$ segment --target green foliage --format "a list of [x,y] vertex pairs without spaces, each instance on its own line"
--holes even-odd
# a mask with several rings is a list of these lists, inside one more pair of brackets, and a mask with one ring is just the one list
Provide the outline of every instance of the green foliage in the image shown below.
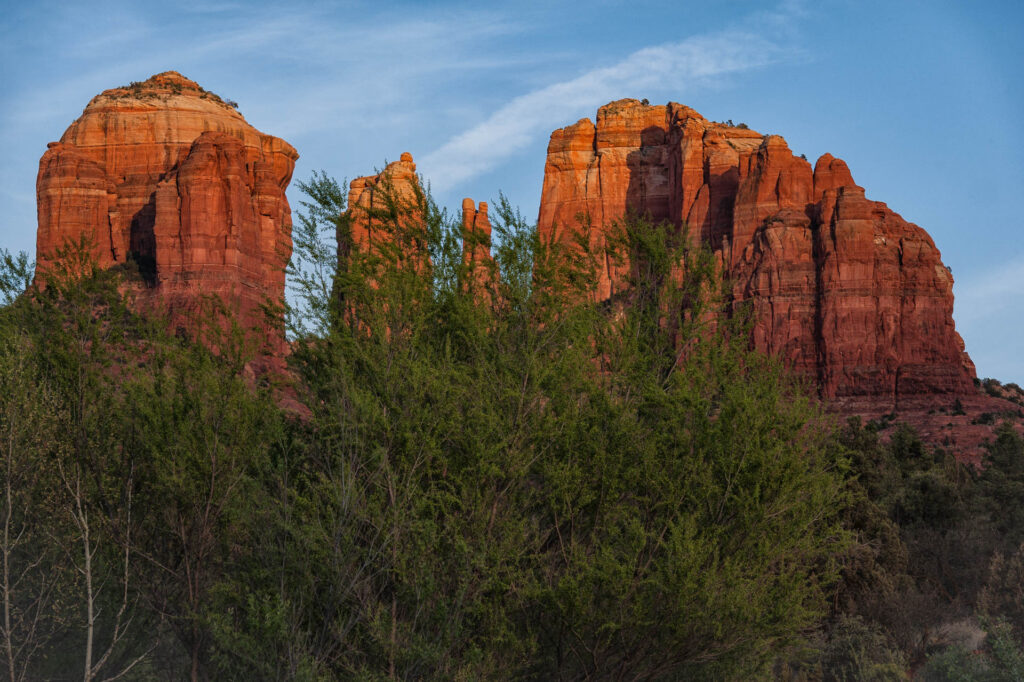
[[1010,627],[1014,628],[1019,639],[1024,633],[1024,545],[1020,545],[1017,550],[1008,556],[997,551],[988,566],[988,576],[979,596],[978,603],[979,610],[989,618],[1003,618]]
[[965,415],[966,413],[963,408],[962,402],[959,397],[955,399],[952,411],[950,415],[957,416]]
[[45,451],[20,453],[31,458],[32,477],[47,495],[32,499],[31,513],[46,530],[46,538],[23,536],[37,560],[24,569],[47,579],[50,609],[41,615],[40,626],[11,648],[39,646],[39,631],[50,632],[51,646],[40,649],[26,672],[29,678],[48,679],[69,668],[88,670],[87,676],[111,676],[133,668],[144,646],[126,636],[129,621],[142,628],[149,618],[136,609],[138,593],[128,575],[132,561],[124,549],[133,524],[133,467],[124,458],[118,416],[125,406],[116,387],[127,368],[122,352],[147,337],[149,327],[127,310],[117,288],[117,278],[90,265],[87,244],[72,244],[63,249],[62,265],[48,270],[46,290],[31,290],[0,310],[0,346],[15,349],[24,376],[32,376],[37,389],[28,391],[12,380],[13,398],[33,400],[33,410],[54,415],[46,432],[39,423],[32,430],[45,441]]
[[4,620],[0,627],[0,649],[3,653],[3,667],[10,678],[23,679],[60,633],[62,623],[70,616],[60,603],[75,577],[61,561],[60,547],[49,540],[61,530],[52,517],[59,508],[53,488],[56,477],[52,463],[60,452],[62,444],[58,436],[61,425],[57,402],[45,379],[35,372],[27,339],[21,336],[5,335],[0,340],[0,439],[2,450],[0,465],[0,591]]
[[821,679],[830,682],[876,682],[904,680],[907,667],[905,656],[889,642],[883,631],[876,625],[865,622],[862,618],[843,616],[831,629],[827,643],[823,648],[818,664],[822,675]]
[[[316,561],[309,567],[323,616],[304,624],[316,654],[336,675],[463,678],[521,675],[533,678],[594,676],[614,671],[626,676],[710,676],[759,671],[822,613],[832,554],[843,546],[833,510],[842,505],[839,462],[818,414],[770,360],[747,352],[743,327],[703,323],[714,292],[707,255],[687,249],[685,239],[663,227],[630,220],[606,252],[590,253],[587,238],[544,244],[502,198],[497,207],[495,269],[472,276],[462,258],[459,228],[422,195],[403,205],[384,188],[384,206],[371,215],[375,241],[350,244],[334,285],[340,306],[330,337],[300,344],[293,356],[309,390],[309,456],[318,475],[304,496],[319,516],[300,531]],[[610,308],[589,299],[598,257],[632,263],[631,294]],[[330,581],[317,573],[334,566]]]
[[28,254],[20,251],[17,255],[13,255],[7,250],[0,247],[0,304],[9,305],[30,286],[34,275],[34,263],[30,262]]
[[1005,539],[1005,548],[1011,550],[1024,541],[1024,441],[1009,422],[1005,422],[997,428],[994,441],[987,445],[978,485],[980,497],[978,503],[982,510],[987,513]]
[[[259,502],[253,482],[268,450],[278,440],[280,412],[272,402],[248,387],[239,374],[247,356],[242,334],[211,317],[200,334],[207,346],[167,334],[168,320],[147,320],[132,312],[121,291],[123,272],[96,269],[86,243],[67,246],[46,274],[46,289],[33,289],[0,310],[0,348],[12,348],[37,388],[24,391],[24,381],[11,379],[12,399],[26,400],[38,412],[50,405],[60,421],[47,432],[37,423],[30,431],[47,449],[14,453],[32,459],[31,474],[48,493],[37,499],[30,484],[20,484],[17,499],[47,526],[44,540],[25,532],[37,560],[31,567],[49,582],[50,607],[43,622],[49,641],[62,643],[39,651],[28,678],[48,679],[85,663],[98,678],[136,671],[143,677],[157,649],[166,656],[161,669],[188,668],[190,656],[200,671],[209,665],[213,637],[208,608],[226,566],[245,557],[238,547],[255,548],[256,542],[244,540],[250,502]],[[178,636],[182,649],[164,645],[169,632]],[[22,644],[39,646],[26,636]]]
[[[874,427],[864,428],[853,419],[841,435],[858,478],[854,486],[854,503],[846,511],[846,524],[858,537],[852,553],[846,557],[836,614],[857,614],[878,628],[913,661],[928,661],[928,679],[1014,679],[999,676],[994,644],[983,657],[969,652],[948,633],[967,628],[979,617],[983,622],[1003,623],[989,630],[990,642],[1021,643],[1020,546],[1024,521],[1019,515],[1024,443],[1009,423],[997,428],[994,440],[987,445],[981,471],[958,463],[949,453],[926,445],[910,428],[898,424],[885,444]],[[961,632],[963,643],[971,639]]]
[[981,385],[984,391],[990,396],[999,398],[1002,397],[1001,384],[998,380],[991,378],[986,378],[981,380]]
[[[27,258],[2,254],[0,265],[0,434],[6,443],[0,520],[17,533],[0,542],[0,561],[22,569],[23,582],[4,587],[14,619],[0,634],[30,646],[12,660],[28,679],[49,679],[90,662],[97,677],[224,679],[764,679],[775,662],[795,679],[900,679],[910,665],[924,665],[931,679],[1012,679],[1020,670],[1022,508],[1024,504],[1024,443],[1008,424],[999,428],[979,472],[966,468],[890,416],[864,426],[855,419],[839,432],[776,361],[750,351],[747,309],[733,305],[710,256],[682,231],[631,215],[596,241],[588,223],[546,240],[501,196],[494,209],[493,263],[464,259],[475,238],[423,191],[400,194],[385,181],[358,226],[351,223],[342,186],[321,172],[303,184],[291,269],[289,386],[252,372],[255,350],[220,311],[188,321],[193,336],[169,335],[170,320],[134,313],[128,269],[100,270],[85,244],[68,245],[37,290]],[[983,654],[967,654],[940,634],[951,621],[971,623],[975,613],[990,626]],[[611,301],[592,300],[598,273],[608,265],[617,278]]]
[[129,407],[125,416],[132,433],[124,445],[136,468],[137,495],[146,500],[148,516],[140,518],[135,542],[145,591],[196,661],[204,658],[211,638],[209,620],[217,620],[207,611],[222,580],[233,580],[234,564],[247,556],[243,548],[252,547],[261,532],[252,517],[266,506],[258,482],[272,447],[280,438],[277,412],[267,397],[251,390],[233,368],[230,355],[218,358],[199,345],[153,349],[149,362],[151,369],[126,385]]
[[287,269],[289,287],[294,303],[288,307],[286,319],[289,332],[297,336],[326,334],[330,327],[330,313],[333,287],[338,264],[337,258],[338,242],[346,243],[350,238],[345,216],[346,199],[342,186],[321,171],[314,173],[308,182],[297,181],[298,187],[310,198],[300,202],[298,221],[292,229],[293,253]]
[[984,659],[962,647],[956,646],[945,649],[929,658],[927,664],[921,673],[921,679],[930,682],[979,682],[992,679]]
[[852,470],[858,475],[853,485],[853,504],[846,510],[846,524],[858,538],[851,553],[846,557],[836,607],[837,614],[859,615],[871,627],[881,627],[887,638],[911,660],[923,656],[934,635],[945,623],[966,617],[969,604],[983,577],[975,558],[991,537],[971,514],[972,474],[946,453],[926,446],[912,429],[898,423],[885,444],[875,429],[862,427],[860,421],[853,418],[841,434],[842,443],[849,449]]
[[985,650],[979,651],[969,651],[961,646],[949,647],[929,657],[927,663],[920,672],[920,678],[928,682],[1015,682],[1024,678],[1024,652],[1021,648],[1020,641],[1015,638],[1007,624],[997,620],[988,624]]
[[[814,620],[822,598],[810,567],[827,554],[818,531],[837,532],[825,510],[842,504],[834,453],[810,406],[767,359],[745,351],[744,328],[725,324],[711,330],[704,314],[715,302],[704,298],[714,289],[706,254],[688,251],[685,235],[635,219],[621,227],[620,243],[629,249],[630,286],[615,318],[600,317],[598,350],[605,359],[603,372],[592,377],[596,390],[586,388],[586,411],[578,409],[579,397],[554,393],[551,400],[566,399],[566,411],[580,424],[563,445],[567,458],[555,461],[545,487],[551,493],[550,523],[558,543],[548,581],[544,620],[558,625],[547,643],[552,662],[546,674],[593,675],[612,669],[634,675],[736,675],[756,671]],[[835,536],[831,552],[843,547]]]

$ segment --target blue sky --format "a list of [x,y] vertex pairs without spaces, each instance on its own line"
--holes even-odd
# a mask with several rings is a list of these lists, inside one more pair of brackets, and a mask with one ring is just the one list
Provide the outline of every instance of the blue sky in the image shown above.
[[552,130],[593,114],[602,103],[623,97],[683,102],[714,120],[744,121],[759,132],[783,134],[793,150],[813,160],[826,151],[847,160],[858,185],[931,233],[956,279],[955,320],[981,375],[1024,384],[1024,254],[1019,205],[1024,193],[1024,157],[1019,126],[1024,118],[1024,2],[869,0],[663,2],[592,0],[588,3],[370,2],[0,2],[0,197],[6,210],[0,226],[0,247],[33,252],[36,226],[34,186],[39,157],[98,92],[172,68],[238,104],[252,125],[290,141],[301,153],[295,176],[305,180],[315,168],[351,180],[410,150],[442,204],[457,209],[463,196],[492,201],[501,189],[531,217],[538,207],[547,139]]

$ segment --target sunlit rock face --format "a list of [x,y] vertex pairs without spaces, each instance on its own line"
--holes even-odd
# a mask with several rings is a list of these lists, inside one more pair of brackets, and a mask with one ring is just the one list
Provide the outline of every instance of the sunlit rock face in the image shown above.
[[[347,203],[352,241],[365,248],[375,239],[385,238],[374,213],[389,210],[410,215],[414,213],[418,197],[421,191],[413,157],[409,152],[403,152],[399,160],[388,164],[380,172],[351,180]],[[344,248],[344,239],[339,236],[339,248]]]
[[[403,152],[398,161],[389,163],[378,173],[353,179],[349,187],[346,228],[350,235],[338,234],[339,260],[347,258],[347,250],[354,246],[366,250],[376,241],[392,239],[387,223],[414,227],[423,220],[419,211],[422,192],[415,162],[410,152]],[[487,202],[480,202],[478,206],[471,198],[465,198],[462,204],[463,260],[477,281],[482,281],[486,273],[485,265],[491,262],[490,246],[491,232]]]
[[492,229],[488,215],[488,206],[487,202],[480,202],[478,206],[472,198],[464,198],[462,206],[463,249],[463,262],[473,271],[480,269],[479,276],[483,275],[483,266],[491,262],[491,254],[490,249]]
[[[867,199],[844,162],[826,154],[814,165],[792,153],[781,136],[762,135],[747,128],[709,121],[688,107],[674,103],[654,107],[629,98],[600,107],[595,123],[586,118],[550,135],[538,223],[541,234],[566,239],[584,220],[592,224],[591,239],[595,248],[604,245],[604,227],[631,211],[684,228],[712,249],[736,301],[750,301],[756,315],[752,341],[757,348],[775,354],[816,381],[823,397],[852,401],[862,398],[895,406],[902,397],[936,394],[973,394],[974,367],[953,324],[952,278],[929,235],[879,202]],[[626,273],[610,261],[602,265],[596,295],[603,300],[625,287]]]
[[141,271],[140,300],[167,306],[172,314],[193,310],[205,296],[215,295],[248,327],[262,325],[264,304],[283,302],[285,266],[291,254],[291,211],[285,194],[298,154],[289,143],[253,128],[233,106],[176,72],[166,72],[130,86],[108,90],[95,97],[57,143],[51,143],[40,161],[37,188],[38,215],[37,254],[41,278],[53,264],[61,247],[85,239],[97,264],[107,267],[133,263]]

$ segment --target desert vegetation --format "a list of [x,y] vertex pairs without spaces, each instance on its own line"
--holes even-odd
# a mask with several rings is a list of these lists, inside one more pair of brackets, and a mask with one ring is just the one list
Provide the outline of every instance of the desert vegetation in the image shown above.
[[[0,272],[0,472],[0,667],[8,680],[655,679],[889,680],[1020,679],[1024,674],[1024,444],[1012,428],[999,428],[980,471],[963,465],[901,425],[885,443],[876,424],[836,423],[776,360],[750,350],[744,309],[726,310],[709,256],[671,228],[633,217],[618,225],[599,253],[588,237],[545,240],[504,199],[496,205],[491,262],[465,262],[462,225],[419,190],[411,203],[391,195],[370,217],[374,240],[354,241],[340,184],[320,173],[301,184],[307,198],[298,212],[287,323],[292,338],[287,372],[252,373],[257,344],[213,303],[194,311],[196,334],[171,334],[168,321],[130,305],[120,271],[95,268],[84,245],[71,245],[42,288],[32,288],[28,259],[3,254]],[[630,285],[609,302],[592,299],[597,262],[619,261]]]

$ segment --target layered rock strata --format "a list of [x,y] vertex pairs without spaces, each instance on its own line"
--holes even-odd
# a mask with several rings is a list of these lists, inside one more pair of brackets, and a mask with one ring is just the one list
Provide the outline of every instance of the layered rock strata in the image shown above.
[[[600,248],[606,235],[601,228],[633,212],[686,229],[715,253],[735,302],[750,301],[755,313],[753,344],[816,380],[823,397],[856,400],[859,396],[896,405],[901,396],[929,394],[973,394],[974,368],[953,325],[952,277],[929,235],[879,202],[868,200],[843,161],[826,154],[812,168],[805,158],[794,156],[781,136],[760,134],[745,127],[712,122],[683,105],[648,106],[635,100],[620,100],[600,108],[595,123],[585,119],[553,133],[548,148],[539,219],[541,234],[566,236],[589,221],[593,246]],[[610,261],[604,264],[596,295],[603,300],[624,287],[625,275]]]
[[248,326],[263,324],[262,305],[283,302],[285,266],[291,254],[291,212],[285,194],[298,154],[287,142],[256,130],[228,103],[175,72],[166,72],[130,86],[106,91],[94,98],[57,143],[50,143],[40,162],[37,184],[38,219],[37,254],[40,274],[44,279],[64,245],[85,242],[99,266],[108,267],[134,262],[142,274],[144,299],[167,305],[173,313],[194,308],[202,296],[216,295]]

